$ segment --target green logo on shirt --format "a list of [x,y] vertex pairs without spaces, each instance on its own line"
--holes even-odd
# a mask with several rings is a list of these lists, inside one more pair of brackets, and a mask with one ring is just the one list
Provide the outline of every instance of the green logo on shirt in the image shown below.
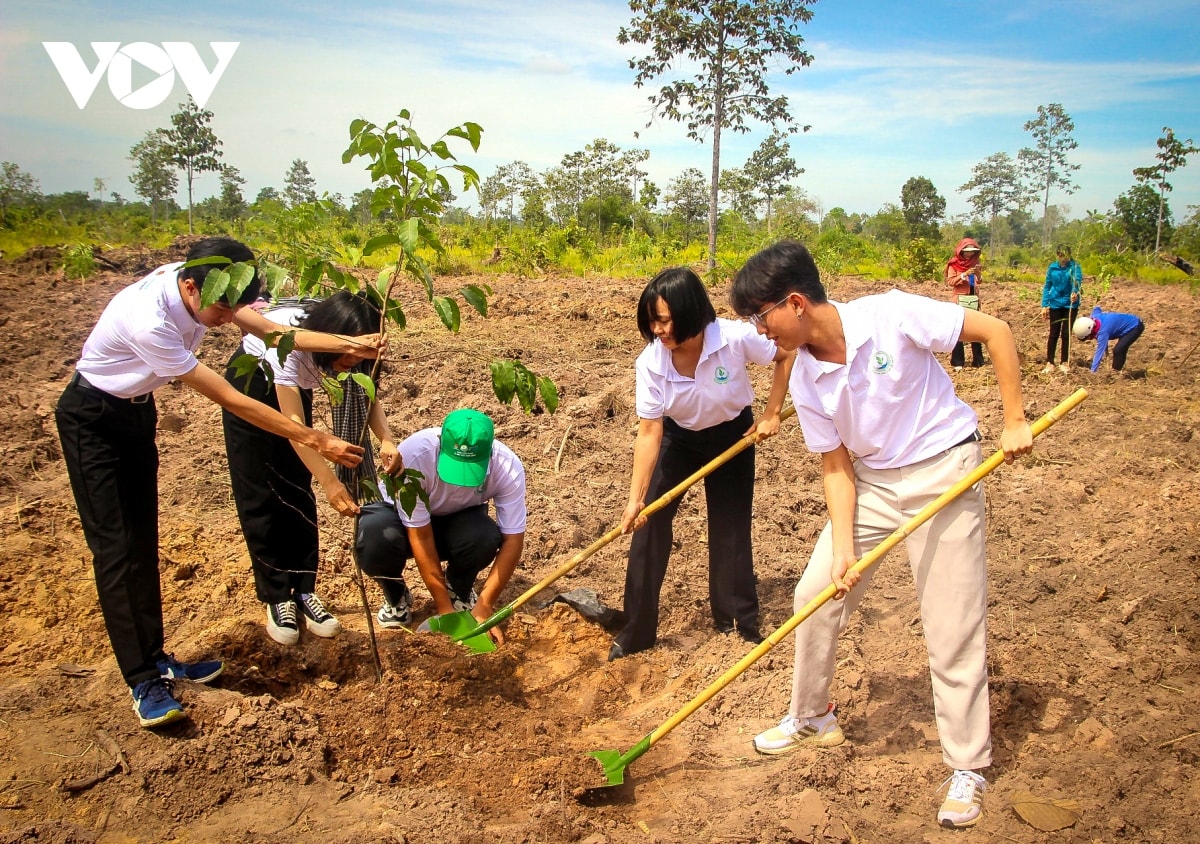
[[715,371],[714,378],[714,382],[718,384],[726,384],[729,380],[730,375],[727,369],[722,366],[718,366]]

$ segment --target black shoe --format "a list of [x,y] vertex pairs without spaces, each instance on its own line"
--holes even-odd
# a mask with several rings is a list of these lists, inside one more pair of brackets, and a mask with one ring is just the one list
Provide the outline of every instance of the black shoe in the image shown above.
[[608,661],[614,661],[621,658],[627,655],[620,644],[614,643],[611,648],[608,655]]
[[721,624],[714,623],[714,628],[718,633],[725,634],[731,633],[734,631],[734,627],[733,623]]
[[763,642],[764,638],[758,630],[753,628],[751,629],[739,629],[738,633],[741,638],[747,642],[756,645]]

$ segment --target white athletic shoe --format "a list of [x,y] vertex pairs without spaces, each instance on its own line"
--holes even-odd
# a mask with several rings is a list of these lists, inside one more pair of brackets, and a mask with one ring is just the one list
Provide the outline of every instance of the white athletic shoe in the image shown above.
[[766,755],[780,755],[789,753],[805,745],[817,747],[834,747],[843,743],[846,738],[838,725],[832,704],[823,716],[799,718],[790,714],[785,717],[777,727],[771,728],[756,736],[753,741],[755,750]]

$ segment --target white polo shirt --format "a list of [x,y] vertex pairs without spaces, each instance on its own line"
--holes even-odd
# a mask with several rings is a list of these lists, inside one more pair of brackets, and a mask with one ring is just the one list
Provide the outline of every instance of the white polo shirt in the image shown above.
[[93,386],[119,398],[133,398],[149,393],[180,375],[190,372],[198,363],[195,352],[206,330],[188,311],[178,290],[177,275],[181,263],[172,263],[161,267],[118,292],[105,308],[85,343],[76,368]]
[[956,396],[951,378],[932,352],[950,352],[961,334],[965,310],[958,305],[894,290],[844,303],[830,302],[837,308],[846,341],[846,364],[819,361],[805,348],[799,349],[789,385],[807,447],[818,454],[832,451],[842,444],[872,469],[898,468],[916,463],[960,443],[978,428],[976,412]]
[[[243,338],[242,346],[246,353],[262,358],[271,368],[275,384],[313,390],[321,385],[321,373],[310,353],[294,349],[281,362],[277,348],[269,348],[263,340],[253,335],[247,335]],[[305,312],[304,307],[286,306],[266,310],[261,313],[267,319],[281,326],[284,330],[297,327]]]
[[694,378],[679,374],[672,364],[670,351],[657,339],[647,345],[636,361],[636,411],[639,418],[652,420],[669,417],[686,430],[702,430],[734,419],[753,401],[754,395],[746,367],[748,361],[762,365],[771,364],[777,354],[776,343],[759,334],[749,323],[718,318],[704,328],[701,354]]
[[495,441],[487,474],[480,487],[465,487],[443,482],[437,474],[441,427],[423,429],[406,438],[397,446],[406,468],[412,468],[424,473],[422,485],[429,499],[428,508],[418,499],[410,516],[397,504],[398,515],[405,527],[422,527],[429,524],[431,515],[449,515],[490,501],[494,502],[497,523],[502,535],[523,534],[526,528],[526,477],[522,463],[511,449],[499,441]]

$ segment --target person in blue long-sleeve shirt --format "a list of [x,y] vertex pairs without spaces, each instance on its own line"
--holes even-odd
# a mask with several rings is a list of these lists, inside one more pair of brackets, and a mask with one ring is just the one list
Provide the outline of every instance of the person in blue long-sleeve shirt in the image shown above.
[[1069,329],[1077,319],[1081,301],[1082,271],[1078,262],[1073,259],[1070,247],[1061,244],[1057,249],[1057,260],[1048,267],[1042,295],[1042,317],[1049,322],[1049,336],[1046,354],[1046,366],[1041,370],[1043,374],[1054,372],[1054,362],[1055,350],[1061,335],[1061,355],[1059,369],[1063,372],[1069,372]]
[[1120,372],[1124,367],[1129,347],[1143,334],[1144,326],[1142,320],[1134,315],[1115,312],[1103,312],[1099,306],[1093,309],[1091,316],[1078,318],[1073,325],[1073,332],[1076,338],[1082,341],[1096,339],[1097,347],[1091,366],[1091,371],[1096,373],[1107,352],[1108,343],[1113,340],[1117,341],[1113,353],[1112,366],[1114,371]]

